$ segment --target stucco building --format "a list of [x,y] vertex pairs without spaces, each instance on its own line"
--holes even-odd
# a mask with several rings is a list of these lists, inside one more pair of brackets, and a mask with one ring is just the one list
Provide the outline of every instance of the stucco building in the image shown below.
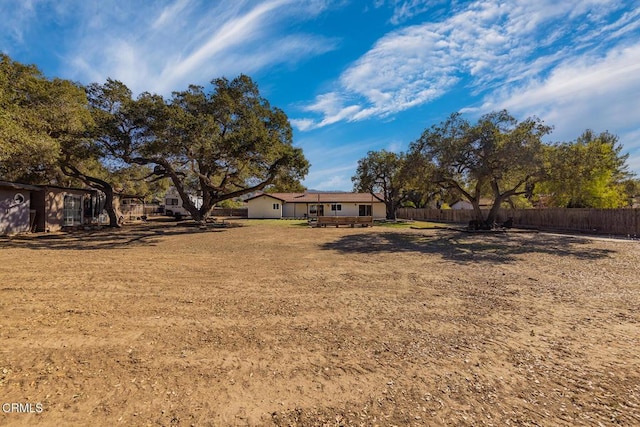
[[246,200],[248,209],[248,218],[311,218],[321,216],[349,216],[353,217],[364,216],[372,217],[376,219],[383,219],[387,216],[384,202],[380,195],[373,195],[368,193],[306,192],[304,193],[260,193]]

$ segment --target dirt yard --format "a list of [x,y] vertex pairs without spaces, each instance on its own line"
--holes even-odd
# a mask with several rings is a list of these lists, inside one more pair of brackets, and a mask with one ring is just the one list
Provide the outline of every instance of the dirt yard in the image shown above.
[[115,234],[101,232],[0,239],[0,425],[163,425],[197,426],[266,425],[461,426],[640,425],[640,243],[532,233],[472,234],[441,230],[396,229],[381,227],[312,229],[287,222],[240,222],[241,227],[205,231],[173,224],[147,224],[129,227]]

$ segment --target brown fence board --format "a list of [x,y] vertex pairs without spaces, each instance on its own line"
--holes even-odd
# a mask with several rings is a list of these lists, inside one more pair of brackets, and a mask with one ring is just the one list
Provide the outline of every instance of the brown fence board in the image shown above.
[[211,216],[239,217],[248,217],[248,212],[247,208],[213,208],[211,212]]
[[[640,236],[640,209],[587,209],[546,208],[542,209],[500,209],[498,216],[498,223],[503,221],[512,216],[514,227],[530,227],[543,229],[566,230],[603,234]],[[399,208],[397,214],[398,218],[458,223],[467,223],[474,218],[474,211],[466,209],[462,210],[445,209],[447,210],[429,209]],[[483,210],[483,215],[487,214],[489,210]]]

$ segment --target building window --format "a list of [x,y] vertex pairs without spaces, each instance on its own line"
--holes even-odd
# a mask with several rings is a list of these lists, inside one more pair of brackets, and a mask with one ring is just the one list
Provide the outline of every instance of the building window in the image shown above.
[[279,203],[274,203],[273,205],[273,209],[276,210],[280,209],[280,207]]
[[372,216],[372,206],[370,205],[359,205],[359,216]]
[[76,226],[82,224],[83,202],[81,195],[65,195],[63,204],[64,226]]
[[324,214],[324,205],[320,204],[319,205],[313,204],[309,206],[309,215],[312,216],[323,216]]
[[331,211],[339,211],[343,210],[340,208],[342,208],[341,204],[332,204],[331,207]]

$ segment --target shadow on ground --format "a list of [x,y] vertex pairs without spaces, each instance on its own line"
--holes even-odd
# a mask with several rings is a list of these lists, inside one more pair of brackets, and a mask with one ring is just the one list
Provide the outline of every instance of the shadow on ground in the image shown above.
[[0,238],[0,249],[7,248],[25,248],[37,250],[83,250],[135,248],[141,246],[155,246],[162,237],[189,234],[196,234],[225,231],[225,228],[209,227],[205,229],[201,229],[194,224],[182,223],[168,225],[164,223],[149,223],[123,227],[119,229],[103,228],[95,230],[82,230],[60,233],[44,234],[44,233],[13,236]]
[[607,257],[616,252],[612,250],[593,248],[589,239],[575,237],[543,234],[489,233],[468,233],[446,230],[421,234],[415,233],[392,232],[346,235],[334,241],[320,245],[323,250],[333,250],[344,253],[388,253],[411,252],[439,255],[445,259],[457,262],[490,262],[503,263],[516,262],[518,256],[531,253],[552,255],[585,260],[593,260]]

